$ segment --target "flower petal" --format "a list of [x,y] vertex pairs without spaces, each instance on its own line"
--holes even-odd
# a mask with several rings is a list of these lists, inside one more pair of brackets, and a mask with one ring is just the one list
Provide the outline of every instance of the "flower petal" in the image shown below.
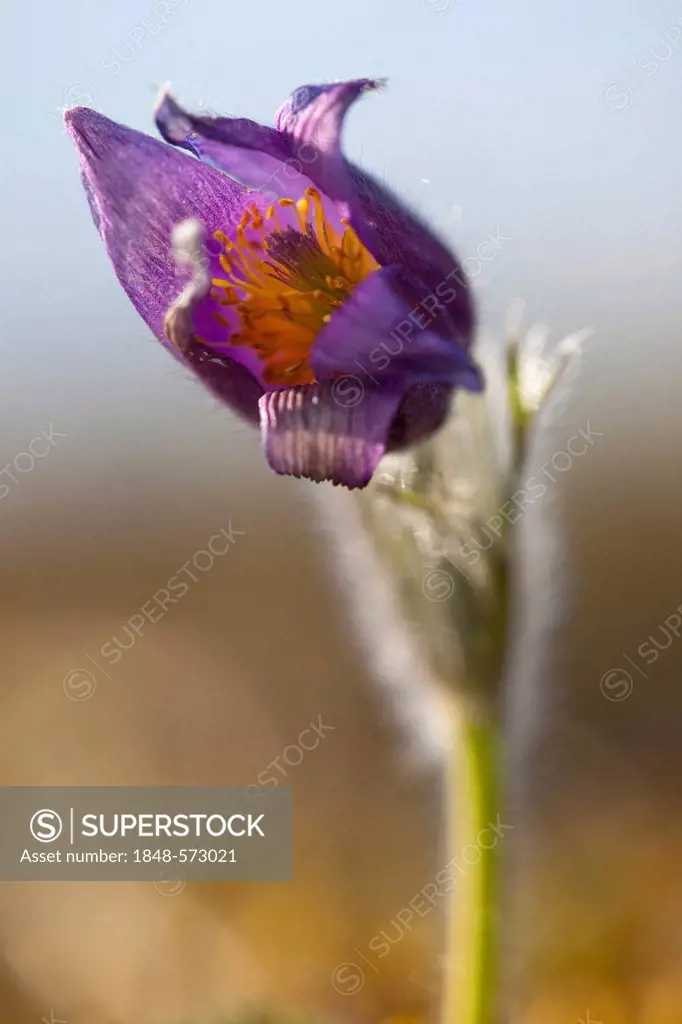
[[210,232],[228,228],[239,215],[246,190],[214,169],[144,134],[118,124],[92,110],[74,107],[65,114],[66,126],[79,152],[82,173],[97,226],[120,281],[138,311],[156,336],[162,339],[166,311],[181,290],[183,282],[178,277],[171,241],[172,230],[177,223],[196,216]]
[[168,142],[188,149],[240,181],[264,193],[268,202],[284,197],[299,198],[311,183],[341,206],[341,216],[347,216],[359,238],[381,265],[402,264],[418,276],[424,286],[417,300],[437,296],[441,310],[433,328],[447,336],[455,335],[465,348],[471,340],[474,324],[474,312],[470,292],[459,264],[445,245],[397,198],[365,172],[361,172],[342,156],[341,135],[345,115],[355,100],[365,92],[382,87],[380,80],[358,79],[349,82],[299,87],[276,113],[277,131],[245,119],[195,116],[186,111],[166,92],[162,93],[156,115],[158,128]]
[[248,119],[197,115],[190,113],[180,106],[168,91],[164,89],[159,97],[155,111],[155,122],[161,134],[167,142],[186,149],[248,187],[263,191],[271,203],[273,199],[292,195],[293,190],[297,199],[312,182],[309,178],[299,173],[294,165],[290,144],[287,138],[279,132]]
[[348,181],[347,169],[341,151],[341,133],[345,116],[352,105],[363,93],[379,89],[383,82],[372,79],[357,79],[348,82],[323,85],[310,85],[299,87],[285,102],[277,113],[275,121],[278,129],[292,141],[294,152],[311,146],[322,155],[323,159],[316,163],[316,184],[334,198],[347,199]]
[[430,382],[462,387],[475,392],[482,389],[481,373],[463,348],[430,328],[423,313],[420,317],[409,316],[413,308],[409,297],[420,285],[400,268],[395,266],[385,268],[370,275],[355,288],[350,298],[333,313],[330,320],[318,336],[311,352],[311,365],[318,379],[334,374],[357,374],[361,371],[364,382],[370,381],[377,385],[388,380],[403,379],[409,383]]
[[387,448],[387,441],[395,415],[403,396],[404,388],[384,389],[356,388],[344,378],[334,380],[269,392],[260,399],[261,423],[264,451],[269,464],[277,473],[307,478],[317,482],[328,480],[352,489],[366,487]]
[[468,348],[474,336],[475,324],[475,309],[470,287],[460,263],[452,253],[429,228],[400,200],[385,186],[380,184],[366,172],[349,165],[354,187],[350,220],[358,236],[382,265],[400,264],[422,281],[422,288],[416,302],[426,301],[439,307],[433,328],[450,337],[455,336],[463,347]]
[[[309,173],[315,184],[333,200],[343,204],[344,214],[350,218],[357,234],[373,254],[380,241],[375,235],[371,224],[357,225],[356,188],[350,165],[344,158],[341,147],[341,134],[345,117],[353,102],[365,92],[381,88],[382,82],[371,79],[358,79],[343,83],[301,86],[288,98],[276,114],[276,126],[289,141],[293,155],[309,154]],[[364,236],[359,233],[358,226],[363,226]]]
[[366,91],[379,89],[383,83],[377,80],[359,79],[343,83],[304,86],[296,90],[279,110],[276,119],[277,127],[291,139],[294,152],[320,152],[320,159],[311,159],[308,174],[331,199],[344,204],[352,226],[359,238],[381,265],[400,264],[416,274],[425,286],[420,299],[442,292],[455,277],[461,287],[448,289],[454,295],[433,329],[456,335],[465,347],[470,343],[474,324],[473,302],[459,263],[445,245],[399,200],[386,188],[345,160],[341,148],[341,133],[345,116],[354,101]]
[[[266,318],[260,320],[262,336],[254,339],[261,344],[256,348],[241,338],[244,325],[235,306],[234,298],[248,293],[248,282],[244,279],[237,285],[235,277],[228,283],[219,259],[223,246],[214,239],[206,239],[205,227],[195,218],[175,226],[173,233],[174,254],[179,268],[190,272],[188,283],[169,308],[164,323],[166,337],[180,353],[185,353],[195,341],[203,345],[217,357],[224,356],[248,370],[264,390],[268,365],[277,353],[277,337],[272,337],[273,324]],[[246,227],[241,236],[258,244],[260,237],[256,228]],[[297,226],[297,217],[286,208],[281,211],[279,222],[286,224],[289,219]],[[286,344],[283,355],[284,369],[294,360],[291,354],[286,355]],[[222,281],[227,285],[230,296],[226,301]],[[283,322],[275,320],[275,325],[280,328]]]

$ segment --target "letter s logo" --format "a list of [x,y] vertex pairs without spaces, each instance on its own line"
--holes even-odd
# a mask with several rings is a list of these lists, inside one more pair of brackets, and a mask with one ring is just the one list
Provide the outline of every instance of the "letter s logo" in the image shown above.
[[62,822],[60,817],[55,811],[48,809],[44,809],[36,812],[31,818],[29,827],[32,835],[37,840],[41,842],[51,842],[58,838],[62,830]]

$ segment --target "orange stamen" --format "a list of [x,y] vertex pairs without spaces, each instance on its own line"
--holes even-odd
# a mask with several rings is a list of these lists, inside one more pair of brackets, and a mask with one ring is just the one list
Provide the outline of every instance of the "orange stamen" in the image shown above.
[[[309,187],[298,201],[285,197],[268,206],[263,215],[254,201],[244,210],[233,238],[219,230],[213,236],[224,246],[218,261],[227,278],[212,279],[216,303],[226,311],[230,306],[239,322],[239,331],[230,335],[230,343],[249,347],[261,358],[263,378],[266,383],[290,386],[313,383],[315,379],[309,363],[309,354],[317,336],[329,321],[335,309],[347,301],[355,287],[379,266],[347,222],[342,221],[343,230],[340,236],[327,219],[321,195],[317,189]],[[283,226],[277,217],[278,207],[295,217],[295,226]],[[216,310],[213,315],[222,327],[235,327],[224,315]]]

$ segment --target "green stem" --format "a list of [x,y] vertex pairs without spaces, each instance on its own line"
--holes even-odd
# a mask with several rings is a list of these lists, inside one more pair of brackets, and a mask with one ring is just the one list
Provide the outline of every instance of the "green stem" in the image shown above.
[[449,846],[450,873],[455,880],[450,916],[448,942],[449,955],[445,988],[443,1024],[492,1024],[497,994],[497,940],[498,850],[499,836],[490,829],[497,823],[500,809],[498,785],[498,725],[493,716],[478,710],[457,705],[453,709],[453,730],[452,765],[448,782]]

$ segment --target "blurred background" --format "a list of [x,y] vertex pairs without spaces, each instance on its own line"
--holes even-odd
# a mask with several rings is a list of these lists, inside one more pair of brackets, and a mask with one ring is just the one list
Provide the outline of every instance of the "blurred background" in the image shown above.
[[[92,224],[60,116],[65,106],[84,104],[147,131],[156,89],[168,79],[184,104],[269,122],[286,94],[299,84],[369,75],[388,76],[389,89],[362,102],[348,120],[346,152],[397,189],[466,257],[492,233],[508,240],[475,277],[483,332],[500,333],[509,302],[523,295],[531,318],[549,323],[553,338],[590,324],[595,330],[571,394],[546,415],[526,472],[535,473],[581,428],[599,432],[594,443],[528,512],[519,528],[519,594],[509,678],[511,812],[516,827],[509,857],[508,1014],[520,1022],[674,1024],[682,1020],[681,827],[682,643],[660,627],[682,602],[681,477],[676,443],[681,431],[679,322],[682,9],[671,1],[561,0],[353,0],[333,9],[310,0],[249,5],[203,0],[130,0],[96,6],[67,0],[39,9],[12,4],[4,10],[5,143],[2,162],[0,524],[3,655],[0,754],[2,784],[248,784],[318,715],[334,729],[289,777],[297,798],[296,880],[293,884],[190,886],[171,898],[144,884],[3,885],[0,889],[0,1021],[135,1022],[199,1019],[255,1004],[374,1022],[394,1015],[428,1016],[437,1002],[441,929],[438,911],[418,923],[352,994],[333,988],[332,972],[385,928],[439,867],[440,710],[437,699],[401,647],[402,684],[377,671],[371,648],[397,650],[407,634],[377,616],[371,562],[350,589],[340,581],[339,554],[359,540],[338,523],[353,507],[349,496],[271,477],[260,461],[258,438],[199,389],[154,342],[120,290]],[[230,524],[244,536],[105,674],[89,661],[212,535]],[[350,619],[349,600],[368,618],[364,645]],[[45,433],[52,437],[48,454],[31,462],[29,445]],[[645,660],[637,648],[655,639],[657,658]]]

